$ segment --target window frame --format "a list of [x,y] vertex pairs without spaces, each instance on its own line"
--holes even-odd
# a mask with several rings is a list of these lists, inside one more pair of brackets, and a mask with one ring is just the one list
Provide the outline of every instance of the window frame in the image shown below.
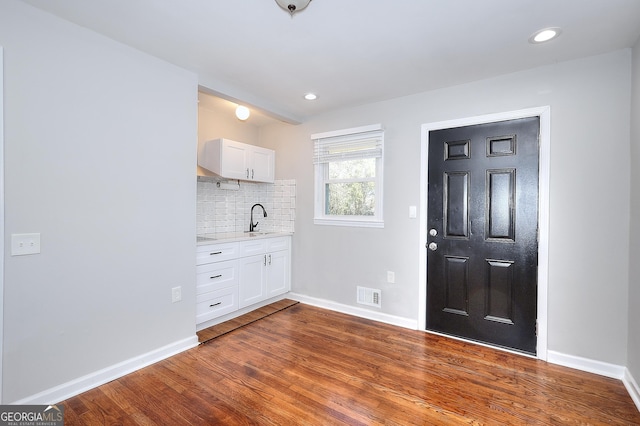
[[326,184],[330,182],[329,175],[329,162],[317,163],[314,158],[314,224],[321,225],[384,228],[383,212],[384,154],[384,132],[381,124],[371,125],[335,131],[312,134],[311,138],[315,145],[318,140],[335,138],[341,141],[355,141],[375,138],[379,139],[379,143],[381,152],[379,157],[368,157],[375,158],[375,178],[356,179],[353,181],[374,181],[375,195],[374,215],[370,216],[358,215],[326,215]]

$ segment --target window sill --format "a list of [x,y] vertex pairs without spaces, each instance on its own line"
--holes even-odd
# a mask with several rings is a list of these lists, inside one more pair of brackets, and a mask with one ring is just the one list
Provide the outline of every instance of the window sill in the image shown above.
[[343,226],[356,227],[381,228],[384,228],[384,222],[379,220],[362,220],[350,218],[340,219],[314,218],[314,224],[317,225]]

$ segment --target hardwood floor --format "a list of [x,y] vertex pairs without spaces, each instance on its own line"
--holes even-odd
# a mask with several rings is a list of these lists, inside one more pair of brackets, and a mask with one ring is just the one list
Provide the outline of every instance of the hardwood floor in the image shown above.
[[480,346],[358,318],[301,304],[297,304],[182,353],[65,401],[65,425],[334,425],[438,425],[442,424],[537,425],[573,424],[612,425],[640,425],[640,414],[620,381],[570,369]]
[[203,343],[228,333],[253,322],[260,320],[268,316],[297,304],[299,302],[289,299],[283,299],[254,310],[248,313],[224,322],[204,329],[197,332],[198,342]]

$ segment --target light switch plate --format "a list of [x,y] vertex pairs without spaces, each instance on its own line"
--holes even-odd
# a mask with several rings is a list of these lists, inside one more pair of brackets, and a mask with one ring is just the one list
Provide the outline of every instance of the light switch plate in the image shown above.
[[395,273],[392,271],[387,271],[387,282],[390,283],[395,283]]
[[174,303],[178,302],[182,300],[181,290],[181,286],[179,286],[171,289],[172,293],[172,303]]
[[39,254],[41,249],[40,240],[40,233],[30,233],[28,234],[11,234],[11,255],[13,256],[33,254]]
[[409,218],[416,218],[417,216],[417,207],[415,206],[409,206]]

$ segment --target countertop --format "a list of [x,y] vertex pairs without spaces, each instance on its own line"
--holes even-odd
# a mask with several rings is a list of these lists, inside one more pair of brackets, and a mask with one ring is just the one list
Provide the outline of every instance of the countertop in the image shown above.
[[256,232],[243,232],[231,233],[207,234],[197,235],[196,242],[197,240],[197,246],[207,245],[221,243],[242,241],[265,238],[272,238],[282,236],[290,236],[294,233],[288,232],[281,232],[277,231],[273,232],[268,232],[258,231]]

